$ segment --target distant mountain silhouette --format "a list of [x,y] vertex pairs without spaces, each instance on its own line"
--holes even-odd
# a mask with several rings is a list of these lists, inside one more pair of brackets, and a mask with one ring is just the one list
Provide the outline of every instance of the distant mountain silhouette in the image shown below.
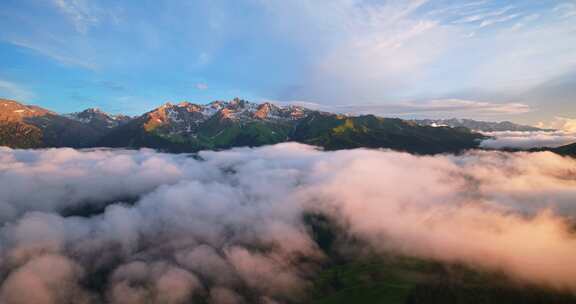
[[508,121],[496,122],[492,122],[480,121],[469,119],[463,119],[454,118],[450,119],[432,119],[412,120],[419,125],[434,126],[465,127],[471,130],[485,132],[510,131],[521,131],[525,132],[530,131],[556,131],[551,129],[543,129],[531,126],[521,125],[513,123]]
[[567,145],[552,149],[553,152],[563,155],[571,156],[575,156],[576,158],[576,143],[572,143],[572,144]]

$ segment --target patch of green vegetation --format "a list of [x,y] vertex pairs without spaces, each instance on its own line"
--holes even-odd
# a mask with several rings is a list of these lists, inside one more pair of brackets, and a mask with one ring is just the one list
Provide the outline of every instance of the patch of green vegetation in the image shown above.
[[159,137],[172,142],[172,143],[179,144],[186,144],[190,143],[190,139],[178,134],[165,134],[157,131],[158,129],[153,130],[155,131],[149,132],[152,134]]
[[402,275],[400,265],[393,265],[381,262],[365,263],[356,263],[358,262],[336,266],[328,269],[322,272],[314,283],[312,293],[312,303],[321,304],[354,303],[388,303],[392,304],[396,303],[400,304],[405,302],[411,290],[415,287],[417,282],[409,277]]
[[341,135],[347,132],[354,132],[358,131],[355,127],[353,120],[348,118],[347,120],[346,118],[344,124],[341,125],[332,129],[332,133],[339,135]]
[[225,126],[219,127],[216,133],[213,129],[201,130],[199,134],[199,139],[201,143],[206,146],[217,149],[238,146],[258,146],[278,143],[284,141],[288,135],[290,127],[280,124],[273,124],[262,122],[252,122],[244,124],[234,123],[230,123]]
[[382,118],[371,115],[348,117],[318,112],[311,114],[298,124],[290,137],[299,142],[321,146],[329,150],[336,150],[362,147],[369,148],[387,148],[421,154],[429,154],[453,152],[458,152],[477,147],[478,141],[482,136],[465,129],[423,127],[400,119],[388,118]]
[[382,257],[369,261],[361,262],[361,258],[328,267],[317,276],[310,292],[310,303],[319,304],[338,304],[343,303],[366,304],[382,303],[391,304],[528,304],[572,304],[576,303],[576,294],[564,293],[535,286],[518,285],[499,273],[492,273],[477,271],[461,265],[446,264],[404,257]]
[[392,254],[376,253],[370,255],[367,251],[360,255],[339,252],[338,248],[354,248],[356,243],[361,248],[367,248],[346,234],[340,227],[327,216],[320,214],[306,214],[304,220],[315,242],[328,258],[322,269],[315,277],[308,293],[308,300],[304,303],[325,304],[336,304],[343,303],[366,304],[382,303],[393,304],[551,304],[576,303],[576,294],[563,293],[535,286],[519,285],[501,273],[480,271],[460,264],[451,264]]
[[[360,258],[329,267],[320,273],[315,281],[311,292],[313,303],[406,303],[416,287],[425,282],[434,282],[447,275],[446,266],[439,263],[407,257],[385,255],[367,259]],[[486,279],[487,274],[475,273]],[[457,269],[460,271],[465,269]]]

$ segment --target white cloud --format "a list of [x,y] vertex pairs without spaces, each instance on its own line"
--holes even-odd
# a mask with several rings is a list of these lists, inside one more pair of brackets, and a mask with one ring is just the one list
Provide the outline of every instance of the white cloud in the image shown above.
[[576,133],[576,119],[563,117],[555,117],[554,120],[547,122],[540,122],[535,126],[542,128],[547,128],[565,131],[565,132]]
[[432,62],[442,51],[452,30],[442,26],[435,20],[428,18],[414,18],[414,13],[429,1],[391,1],[380,3],[357,1],[339,0],[337,1],[319,1],[312,4],[308,1],[265,1],[265,5],[271,11],[275,26],[279,28],[284,39],[293,39],[301,47],[311,54],[314,58],[306,62],[307,66],[300,83],[286,94],[299,99],[318,100],[324,103],[341,103],[347,101],[370,102],[383,96],[388,96],[390,92],[406,88],[421,79],[423,67]]
[[93,6],[93,2],[84,0],[53,0],[53,2],[58,9],[70,19],[79,33],[86,34],[90,27],[95,25],[99,23],[99,18]]
[[572,2],[566,2],[555,6],[554,11],[560,14],[562,18],[571,18],[576,16],[576,4]]
[[[195,158],[188,155],[166,154],[149,151],[98,150],[80,151],[70,149],[18,150],[0,148],[0,245],[0,268],[4,279],[0,284],[0,301],[10,303],[32,302],[40,304],[51,303],[74,295],[79,300],[96,296],[81,283],[107,275],[101,296],[112,303],[116,298],[138,304],[144,299],[166,303],[182,303],[193,295],[246,302],[245,296],[291,303],[307,286],[323,256],[303,221],[303,215],[309,213],[322,214],[340,229],[342,238],[354,237],[356,245],[376,253],[392,253],[465,265],[506,275],[518,281],[566,290],[576,290],[576,269],[565,266],[576,264],[576,237],[568,222],[575,214],[576,189],[572,172],[576,171],[576,160],[549,153],[472,152],[461,155],[418,156],[390,151],[365,149],[331,152],[323,152],[309,146],[289,143],[253,149],[241,148],[218,152],[202,152]],[[82,217],[62,215],[62,210],[80,209],[88,203],[98,206],[109,204],[100,214]],[[342,253],[362,259],[352,248],[343,248]],[[133,205],[122,203],[128,197],[137,197]]]
[[506,22],[511,20],[516,19],[522,15],[518,14],[509,14],[511,15],[507,15],[496,18],[486,19],[481,22],[479,26],[480,28],[500,23]]
[[[306,1],[261,1],[272,14],[273,26],[278,28],[283,39],[292,39],[311,58],[303,63],[302,77],[275,97],[281,100],[301,100],[323,104],[397,104],[399,100],[425,100],[433,96],[454,96],[458,98],[482,98],[468,95],[458,95],[457,92],[480,92],[492,96],[515,96],[570,71],[576,66],[574,25],[544,11],[536,13],[527,5],[520,3],[516,6],[497,7],[490,1],[469,2],[446,7],[433,1],[388,1],[384,2],[339,0],[327,2],[321,1],[310,3]],[[512,113],[527,112],[519,105],[509,109]],[[497,112],[507,112],[503,106]]]
[[210,53],[206,52],[201,52],[198,56],[197,60],[197,64],[201,66],[207,65],[208,64],[212,61],[212,57]]
[[196,89],[201,90],[205,90],[209,88],[208,84],[204,83],[196,83],[195,86]]
[[14,99],[20,101],[28,101],[34,97],[34,93],[20,85],[10,81],[0,79],[0,97],[9,98]]
[[481,65],[475,66],[470,79],[470,86],[487,90],[511,93],[521,93],[563,75],[573,72],[576,62],[576,38],[574,34],[574,24],[560,21],[541,21],[539,24],[520,28],[514,27],[504,28],[493,36],[480,38],[472,42],[468,51],[478,57]]
[[[488,20],[492,20],[500,18],[505,14],[515,8],[512,6],[506,6],[508,7],[501,8],[494,10],[490,10],[482,12],[483,13],[469,15],[457,20],[453,21],[452,24],[469,23],[482,23]],[[461,7],[459,12],[463,11]]]
[[8,42],[14,45],[31,50],[37,53],[48,57],[62,64],[72,66],[76,66],[87,69],[91,70],[95,70],[99,67],[96,64],[87,58],[80,59],[74,55],[66,54],[66,48],[62,49],[58,48],[59,43],[51,43],[45,44],[41,42],[16,39],[13,39]]
[[542,16],[539,14],[529,14],[531,15],[524,16],[513,25],[512,30],[518,30],[524,27],[540,18]]
[[490,0],[481,0],[477,1],[472,1],[459,3],[452,5],[443,5],[442,7],[434,9],[425,14],[432,16],[436,16],[448,14],[456,14],[460,16],[465,15],[474,15],[474,12],[476,12],[482,7],[490,2]]
[[485,148],[496,149],[510,148],[515,149],[526,149],[548,147],[552,148],[574,143],[576,142],[576,132],[571,133],[562,131],[556,131],[552,132],[548,131],[533,131],[529,132],[509,131],[505,131],[501,132],[484,132],[485,135],[492,136],[493,138],[485,140],[481,142],[481,147]]

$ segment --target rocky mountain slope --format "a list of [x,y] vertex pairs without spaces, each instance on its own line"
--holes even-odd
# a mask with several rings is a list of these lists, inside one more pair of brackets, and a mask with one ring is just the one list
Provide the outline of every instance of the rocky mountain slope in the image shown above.
[[130,121],[132,118],[128,116],[124,115],[111,115],[104,112],[96,108],[90,108],[83,111],[63,115],[70,119],[75,120],[88,125],[93,128],[101,132],[106,133],[107,131],[119,126]]
[[238,146],[256,146],[286,141],[296,122],[308,114],[309,110],[299,107],[279,107],[269,103],[257,104],[238,99],[228,102],[216,101],[206,105],[199,105],[186,102],[175,104],[168,103],[135,119],[124,126],[118,127],[100,141],[98,145],[117,147],[149,147],[175,151],[196,151],[202,149],[220,149]]
[[535,127],[523,125],[516,124],[508,121],[498,122],[492,122],[480,121],[468,119],[461,119],[453,118],[451,119],[434,119],[412,120],[417,124],[425,126],[432,126],[436,127],[438,126],[461,127],[467,128],[471,130],[485,132],[512,131],[555,131],[550,129],[543,129]]
[[102,134],[97,130],[84,123],[76,121],[39,107],[24,105],[12,100],[0,99],[0,145],[18,148],[64,147],[87,147],[92,145]]
[[205,149],[223,149],[240,146],[257,146],[292,141],[316,145],[331,150],[362,147],[377,148],[388,148],[422,154],[450,152],[456,152],[476,147],[483,136],[463,128],[421,126],[415,123],[398,119],[377,117],[372,115],[351,116],[315,111],[297,106],[282,107],[269,103],[258,104],[239,99],[228,101],[217,101],[204,105],[185,102],[174,104],[169,103],[135,118],[110,115],[96,109],[90,109],[76,113],[61,115],[36,107],[23,105],[13,101],[4,101],[1,107],[0,145],[22,148],[51,147],[111,147],[134,148],[147,147],[172,152],[193,152]]

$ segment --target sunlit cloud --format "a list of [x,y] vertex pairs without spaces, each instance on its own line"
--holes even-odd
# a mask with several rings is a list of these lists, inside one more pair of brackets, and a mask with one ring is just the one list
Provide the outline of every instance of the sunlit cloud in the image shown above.
[[576,133],[576,119],[563,117],[555,117],[552,121],[546,122],[540,122],[535,126],[542,128],[548,128],[560,130],[567,132],[574,133]]
[[[73,298],[78,301],[98,297],[110,302],[129,299],[134,302],[184,303],[192,297],[209,297],[225,303],[229,300],[267,299],[280,303],[294,302],[310,284],[316,268],[326,257],[314,241],[304,219],[306,214],[322,214],[337,228],[343,241],[337,250],[361,260],[365,250],[380,254],[398,254],[446,263],[457,263],[507,276],[516,281],[564,290],[576,290],[576,272],[572,266],[576,261],[576,237],[568,222],[576,213],[574,206],[576,160],[548,153],[470,152],[459,156],[445,155],[423,157],[383,150],[354,150],[326,152],[302,144],[288,143],[260,148],[241,148],[218,152],[200,152],[197,157],[181,154],[165,154],[152,151],[97,150],[81,151],[70,149],[20,150],[0,148],[0,223],[0,274],[5,278],[0,285],[0,301],[10,303],[32,302],[42,304]],[[83,282],[103,281],[101,289],[88,289]],[[92,215],[68,216],[83,210],[101,210]],[[343,240],[354,238],[353,246]]]
[[504,131],[500,132],[484,132],[485,135],[493,137],[481,142],[480,147],[494,149],[502,149],[506,148],[515,149],[528,149],[550,147],[552,148],[574,143],[576,142],[576,132],[556,131],[528,131],[524,132],[516,131]]

